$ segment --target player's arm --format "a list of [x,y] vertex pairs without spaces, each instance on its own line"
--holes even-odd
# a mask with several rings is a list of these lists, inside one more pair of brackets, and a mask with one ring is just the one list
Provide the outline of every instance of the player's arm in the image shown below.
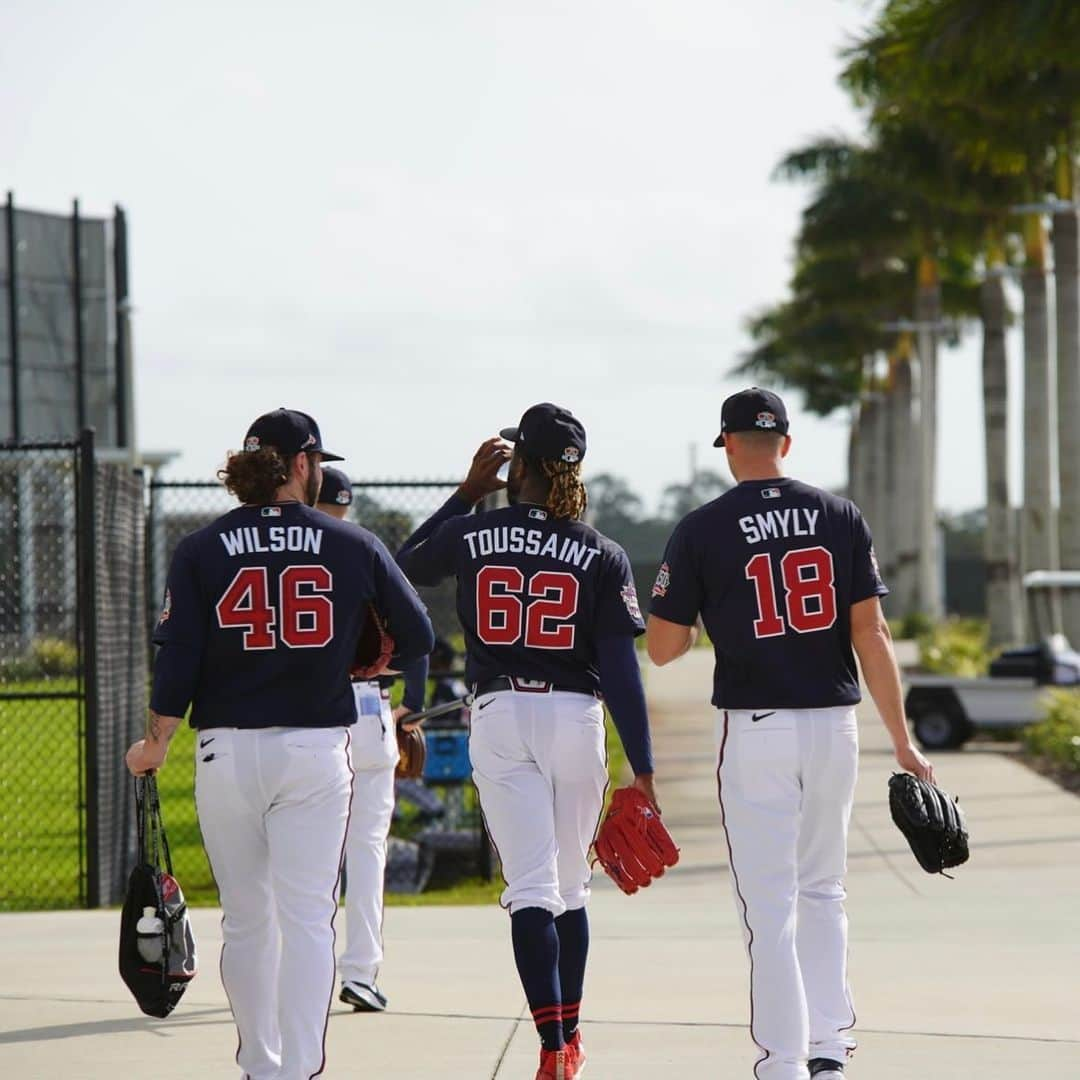
[[429,654],[434,646],[434,631],[426,608],[414,588],[383,544],[375,539],[373,550],[373,578],[376,608],[386,618],[394,641],[395,651],[389,665],[392,670],[402,671]]
[[858,656],[864,681],[892,741],[897,762],[905,769],[924,779],[933,780],[933,767],[913,744],[905,717],[901,679],[892,644],[891,634],[878,597],[874,596],[854,604],[851,609],[851,636],[853,646]]
[[850,631],[852,644],[859,659],[864,681],[892,741],[897,762],[905,769],[924,779],[933,779],[933,767],[912,743],[905,715],[901,680],[889,628],[881,608],[881,598],[889,592],[880,576],[870,531],[858,510],[852,507],[852,605],[850,611]]
[[650,659],[658,666],[663,666],[681,657],[695,645],[700,633],[700,613],[704,596],[684,520],[676,529],[669,540],[653,587],[647,630],[647,648]]
[[394,719],[399,720],[406,715],[422,711],[424,707],[426,694],[426,688],[429,666],[429,657],[425,655],[407,666],[403,672],[404,690],[402,702],[394,711]]
[[505,482],[498,479],[497,472],[513,453],[510,444],[500,438],[488,439],[477,451],[465,479],[453,495],[404,542],[397,554],[397,561],[411,581],[423,585],[434,585],[454,573],[455,530],[446,526],[455,519],[468,515],[480,500],[505,486]]
[[606,550],[599,585],[594,628],[598,675],[604,699],[634,775],[634,784],[659,810],[653,780],[654,766],[645,695],[635,641],[645,630],[629,560],[621,548],[613,545]]
[[145,736],[130,747],[125,760],[130,771],[137,776],[158,769],[164,764],[172,736],[181,723],[194,697],[198,683],[205,640],[206,621],[199,580],[187,546],[182,541],[173,556],[168,576],[164,609],[153,634],[153,642],[159,646],[154,666],[150,705]]

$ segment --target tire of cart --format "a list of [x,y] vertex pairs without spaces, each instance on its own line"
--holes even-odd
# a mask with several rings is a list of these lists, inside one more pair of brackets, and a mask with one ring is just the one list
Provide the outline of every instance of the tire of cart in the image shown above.
[[973,727],[955,693],[949,689],[916,689],[909,692],[906,703],[907,712],[917,741],[924,750],[935,751],[958,749],[973,735]]

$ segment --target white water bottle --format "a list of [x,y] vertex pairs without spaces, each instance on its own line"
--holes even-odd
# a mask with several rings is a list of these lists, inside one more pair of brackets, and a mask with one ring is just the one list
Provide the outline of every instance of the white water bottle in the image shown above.
[[137,946],[140,955],[149,963],[157,963],[161,961],[164,951],[164,924],[153,906],[146,906],[143,910],[143,914],[136,924]]

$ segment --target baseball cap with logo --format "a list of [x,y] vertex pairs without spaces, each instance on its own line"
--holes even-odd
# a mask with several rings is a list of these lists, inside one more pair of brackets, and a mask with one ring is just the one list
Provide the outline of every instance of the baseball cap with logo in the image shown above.
[[289,456],[303,451],[321,454],[324,461],[339,461],[343,458],[326,450],[323,446],[318,425],[311,416],[303,412],[282,407],[257,418],[248,429],[243,446],[244,451],[253,452],[270,445],[283,454]]
[[514,443],[522,456],[531,461],[543,460],[560,461],[574,464],[582,460],[586,450],[586,440],[585,429],[579,420],[567,409],[545,402],[533,406],[525,411],[517,427],[502,429],[500,436]]
[[786,408],[781,398],[773,392],[756,387],[752,387],[730,396],[723,402],[721,416],[721,433],[714,441],[714,446],[721,447],[725,445],[725,435],[731,433],[765,431],[781,435],[788,435],[789,423]]
[[327,466],[322,469],[323,480],[317,503],[344,506],[352,505],[353,500],[353,492],[351,482],[344,472],[339,469]]

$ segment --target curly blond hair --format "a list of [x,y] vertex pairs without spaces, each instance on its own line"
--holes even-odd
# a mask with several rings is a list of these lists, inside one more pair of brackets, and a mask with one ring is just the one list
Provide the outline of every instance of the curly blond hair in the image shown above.
[[569,463],[559,460],[543,460],[538,463],[541,471],[550,483],[546,504],[547,508],[555,518],[568,518],[579,519],[583,518],[587,505],[587,491],[581,479],[581,463]]

